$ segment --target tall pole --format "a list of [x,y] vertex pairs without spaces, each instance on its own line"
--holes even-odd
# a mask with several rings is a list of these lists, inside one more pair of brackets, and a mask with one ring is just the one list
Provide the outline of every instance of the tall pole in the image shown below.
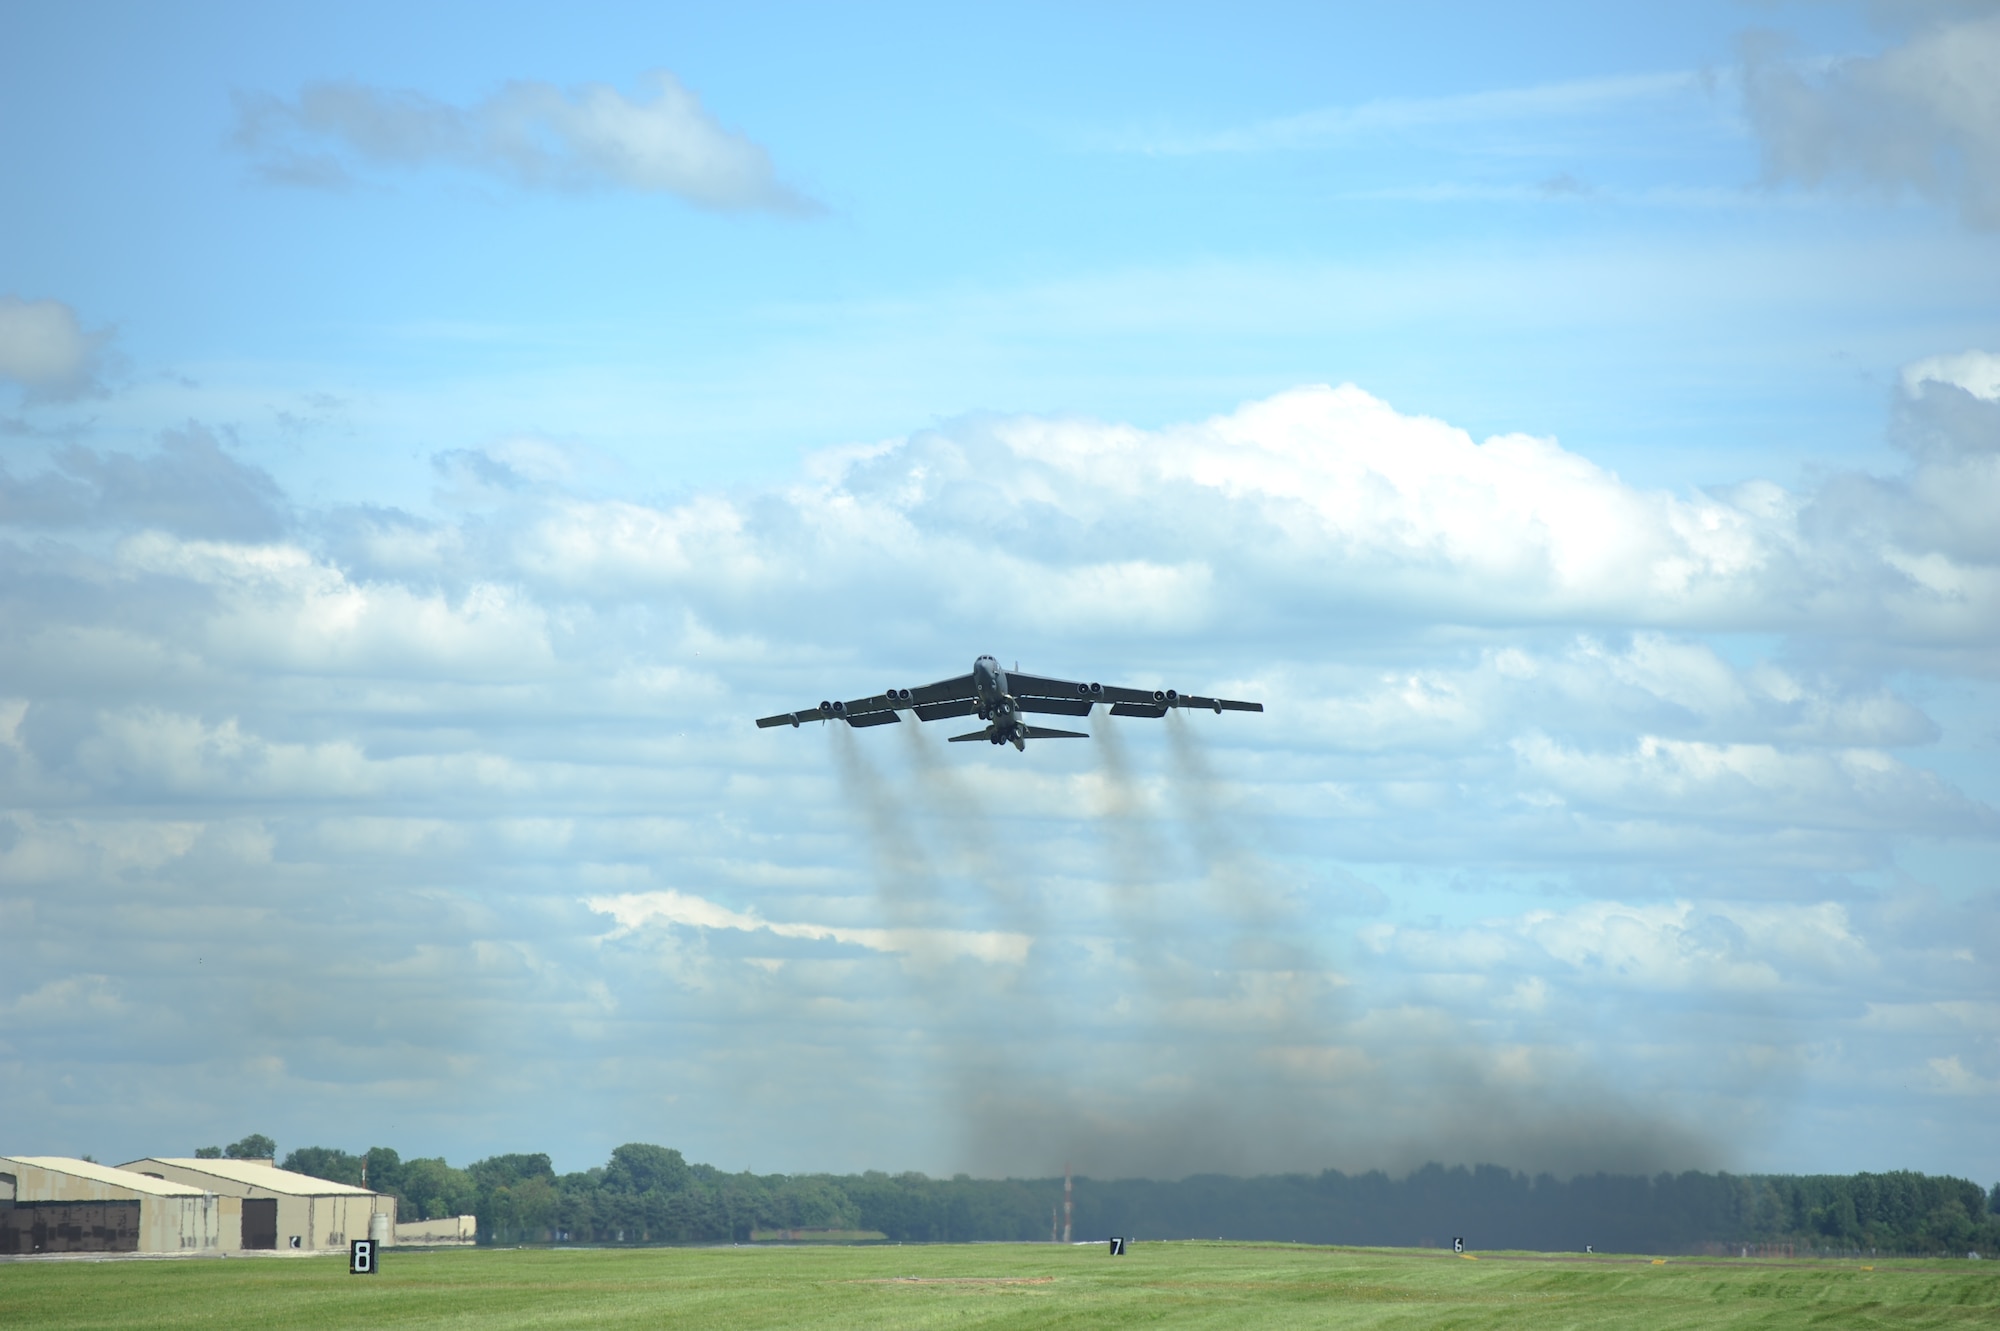
[[1065,1178],[1063,1212],[1062,1240],[1066,1244],[1072,1241],[1073,1188],[1070,1166],[1066,1161],[1065,1168]]

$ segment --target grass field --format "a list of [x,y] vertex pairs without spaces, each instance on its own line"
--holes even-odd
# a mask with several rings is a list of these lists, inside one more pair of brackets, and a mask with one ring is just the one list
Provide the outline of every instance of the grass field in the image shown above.
[[108,1261],[50,1260],[0,1262],[0,1327],[89,1329],[392,1327],[534,1328],[1111,1327],[1123,1326],[1469,1328],[2000,1327],[2000,1264],[1955,1261],[1787,1262],[1485,1254],[1472,1261],[1435,1251],[1343,1249],[1223,1243],[1136,1244],[1120,1259],[1101,1248],[1008,1245],[600,1250],[385,1251],[378,1275],[350,1276],[343,1257]]

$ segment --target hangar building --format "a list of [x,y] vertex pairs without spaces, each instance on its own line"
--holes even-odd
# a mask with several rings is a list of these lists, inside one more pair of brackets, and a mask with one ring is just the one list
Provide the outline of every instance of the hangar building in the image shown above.
[[240,1201],[243,1249],[344,1250],[352,1239],[370,1238],[386,1247],[394,1242],[396,1198],[278,1168],[266,1161],[165,1157],[131,1161],[119,1170],[222,1195]]
[[91,1162],[66,1157],[0,1157],[0,1253],[139,1252],[233,1251],[239,1246],[242,1205],[237,1197],[220,1195],[213,1189],[158,1177],[144,1177]]

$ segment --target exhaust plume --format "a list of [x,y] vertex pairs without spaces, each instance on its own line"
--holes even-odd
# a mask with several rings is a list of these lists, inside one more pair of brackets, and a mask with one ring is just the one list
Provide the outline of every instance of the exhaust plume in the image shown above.
[[[980,1173],[1047,1178],[1070,1159],[1086,1176],[1173,1178],[1204,1172],[1239,1173],[1413,1168],[1426,1162],[1494,1163],[1535,1172],[1649,1172],[1714,1164],[1718,1153],[1691,1130],[1625,1101],[1559,1048],[1494,1048],[1424,1006],[1352,1003],[1358,982],[1338,969],[1307,915],[1310,899],[1254,847],[1264,839],[1191,724],[1169,717],[1166,772],[1157,786],[1141,780],[1114,722],[1093,721],[1098,799],[1082,830],[1100,840],[1109,889],[1045,900],[1028,859],[1002,856],[989,818],[967,781],[917,736],[911,736],[912,797],[900,800],[845,733],[835,741],[843,778],[869,829],[886,908],[901,919],[947,924],[955,905],[909,824],[909,810],[921,810],[988,908],[1036,939],[1029,964],[1006,977],[915,966],[909,972],[936,1024],[945,1094],[963,1127],[960,1167]],[[1087,1005],[1080,983],[1066,982],[1071,970],[1112,969],[1117,998]],[[1094,939],[1091,917],[1101,908],[1116,934]]]

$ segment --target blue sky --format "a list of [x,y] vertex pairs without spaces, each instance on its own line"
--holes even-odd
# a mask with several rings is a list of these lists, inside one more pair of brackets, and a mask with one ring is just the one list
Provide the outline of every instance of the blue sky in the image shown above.
[[[1995,649],[1999,645],[2000,15],[1986,4],[1011,9],[1004,18],[905,10],[533,8],[22,6],[0,21],[0,597],[0,1073],[14,1149],[125,1158],[243,1135],[449,1155],[543,1148],[574,1169],[638,1138],[735,1168],[1134,1173],[1491,1161],[1527,1168],[1934,1169],[2000,1175],[1986,1123],[2000,1086]],[[1265,698],[1263,717],[1195,718],[1001,755],[922,730],[755,732],[756,714],[955,674],[982,651],[1042,672]]]

